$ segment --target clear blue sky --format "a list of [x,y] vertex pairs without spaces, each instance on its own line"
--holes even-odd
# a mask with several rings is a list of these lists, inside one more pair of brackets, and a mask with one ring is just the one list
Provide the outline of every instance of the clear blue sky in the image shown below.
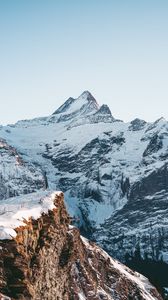
[[50,114],[70,96],[76,97],[85,90],[91,91],[100,104],[105,103],[109,105],[115,117],[128,121],[138,116],[150,121],[163,116],[168,119],[168,0],[162,0],[56,0],[0,0],[0,123],[10,123],[20,119],[36,117]]

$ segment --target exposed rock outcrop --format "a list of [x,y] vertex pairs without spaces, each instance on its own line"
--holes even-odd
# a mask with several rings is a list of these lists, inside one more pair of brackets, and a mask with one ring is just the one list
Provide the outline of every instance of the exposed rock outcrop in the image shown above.
[[[83,238],[81,238],[78,230],[70,225],[70,219],[66,211],[62,193],[57,193],[52,198],[55,206],[47,212],[43,212],[38,218],[34,219],[31,218],[23,220],[24,225],[15,228],[16,236],[10,239],[5,239],[0,241],[0,292],[4,295],[0,299],[39,300],[113,300],[125,300],[132,299],[147,300],[162,299],[154,287],[150,284],[146,278],[139,274],[132,271],[118,262],[112,259],[102,250],[94,244]],[[15,204],[17,199],[14,199]]]

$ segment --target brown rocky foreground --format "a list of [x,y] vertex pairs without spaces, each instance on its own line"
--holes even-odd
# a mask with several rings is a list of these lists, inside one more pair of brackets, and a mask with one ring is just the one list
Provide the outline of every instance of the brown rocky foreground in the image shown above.
[[16,299],[23,300],[90,300],[151,300],[162,299],[155,288],[149,282],[146,278],[139,274],[132,271],[123,265],[109,257],[106,253],[94,244],[81,237],[79,231],[70,225],[70,219],[65,207],[63,193],[56,193],[54,201],[55,207],[47,213],[43,213],[37,220],[29,219],[29,221],[24,221],[25,225],[15,228],[17,234],[15,238],[2,240],[0,242],[0,300]]

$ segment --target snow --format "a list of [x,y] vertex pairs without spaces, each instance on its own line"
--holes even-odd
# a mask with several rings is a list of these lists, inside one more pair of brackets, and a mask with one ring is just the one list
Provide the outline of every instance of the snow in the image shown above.
[[[46,159],[42,157],[42,153],[46,151],[45,145],[53,143],[54,139],[60,146],[56,147],[61,150],[66,149],[70,149],[73,154],[74,155],[80,152],[83,147],[97,137],[101,139],[104,132],[108,132],[112,131],[114,137],[115,136],[126,129],[129,125],[119,122],[108,124],[104,123],[98,124],[85,124],[81,126],[71,128],[70,132],[65,125],[61,123],[52,123],[45,126],[37,123],[37,126],[29,126],[25,128],[18,126],[10,128],[11,132],[10,134],[6,134],[5,128],[1,129],[0,136],[7,139],[7,141],[15,147],[24,154],[26,159],[32,160],[39,163],[39,165],[46,166]],[[128,162],[130,166],[127,172],[132,173],[132,169],[136,162],[138,162],[141,158],[147,142],[143,144],[142,143],[143,147],[139,147],[139,142],[140,134],[137,135],[131,132],[125,131],[126,144],[117,151],[113,153],[112,159],[116,161],[120,164],[120,160],[124,158],[123,160]],[[47,164],[49,164],[49,160],[47,160]],[[51,165],[51,171],[53,168]]]
[[[130,130],[131,123],[118,122],[120,121],[108,123],[103,122],[91,123],[87,114],[87,119],[79,113],[69,121],[57,123],[60,114],[47,117],[30,120],[21,121],[14,125],[2,127],[0,127],[0,137],[5,139],[21,153],[24,160],[37,165],[41,167],[46,173],[50,189],[55,190],[60,188],[60,179],[65,178],[75,182],[73,187],[65,187],[65,197],[68,210],[71,215],[81,220],[79,225],[82,225],[83,219],[82,215],[84,212],[87,220],[97,228],[104,223],[107,219],[124,206],[127,201],[127,197],[122,195],[120,187],[121,179],[121,174],[124,178],[129,178],[130,186],[161,167],[165,164],[165,160],[160,159],[160,154],[166,154],[168,150],[168,141],[167,137],[168,129],[167,121],[163,119],[158,120],[153,123],[146,123],[143,128],[137,131]],[[79,155],[84,148],[95,139],[99,140],[97,144],[83,154],[81,164],[90,159],[92,160],[94,171],[98,170],[101,181],[99,185],[96,179],[91,178],[92,174],[87,175],[88,169],[85,171],[80,170],[80,164],[77,171],[71,172],[71,169],[64,171],[56,165],[53,164],[54,159],[60,156],[60,161],[67,153],[67,167],[70,158],[76,159],[75,155]],[[144,159],[143,154],[150,141],[151,137],[157,133],[163,137],[163,147],[156,153]],[[72,114],[80,109],[83,104],[87,104],[87,95],[85,94],[72,102],[69,108],[62,115]],[[98,202],[91,198],[81,197],[78,192],[87,186],[93,191],[99,189],[102,199]],[[109,153],[104,154],[104,159],[107,163],[99,161],[99,145],[104,139],[111,147]],[[11,171],[10,163],[8,168],[2,174],[12,172],[12,176],[18,173],[18,167],[15,163]],[[122,145],[118,145],[110,141],[114,138],[121,137],[125,140]],[[46,151],[46,144],[49,148],[49,159],[43,156]],[[129,235],[138,233],[139,228],[131,231]],[[113,178],[109,180],[102,179],[104,175]],[[4,166],[1,161],[0,169]],[[164,253],[164,257],[167,261],[166,253]],[[93,108],[91,116],[95,113]],[[141,233],[146,230],[142,228]],[[104,236],[107,233],[103,232]]]
[[80,117],[85,116],[85,117],[91,115],[99,110],[99,106],[98,104],[91,94],[87,91],[84,91],[79,97],[75,99],[70,97],[61,107],[59,107],[51,118],[50,120],[54,120],[54,118],[58,122],[64,121],[75,119]]
[[160,251],[160,256],[164,262],[166,262],[168,265],[168,252],[166,252]]
[[44,187],[44,177],[42,173],[40,168],[30,163],[25,163],[22,158],[18,155],[17,151],[6,143],[4,140],[0,139],[0,180],[1,184],[0,191],[0,195],[1,199],[7,198],[11,195],[15,196],[23,193],[28,192],[34,191],[40,188]]
[[2,240],[7,239],[11,239],[16,237],[16,233],[15,228],[25,225],[25,220],[29,220],[30,218],[34,219],[38,219],[43,213],[47,213],[49,210],[53,210],[55,207],[54,202],[55,196],[60,194],[60,192],[54,192],[44,191],[42,192],[38,192],[27,195],[20,196],[8,199],[9,200],[2,200],[0,203],[0,239]]
[[155,300],[156,298],[151,295],[150,291],[152,287],[148,279],[142,275],[136,272],[134,272],[127,267],[122,264],[116,260],[112,259],[105,251],[97,247],[97,245],[95,249],[92,248],[94,247],[92,243],[91,245],[88,240],[86,238],[82,237],[81,238],[86,247],[92,251],[98,251],[104,258],[109,259],[112,266],[128,279],[133,282],[138,286],[141,291],[141,293],[143,296],[145,300]]
[[125,131],[124,135],[126,142],[124,146],[117,152],[113,154],[113,159],[117,160],[124,159],[126,161],[135,163],[137,161],[141,158],[147,144],[146,142],[140,144],[139,141],[144,131],[138,132],[134,132],[128,131],[129,123],[128,125],[121,122],[113,122],[115,123],[85,124],[81,126],[74,127],[69,131],[65,125],[66,124],[59,123],[49,124],[46,126],[37,123],[37,126],[29,126],[25,128],[19,127],[15,127],[10,129],[12,133],[7,135],[5,130],[3,128],[0,132],[0,136],[6,138],[13,145],[29,156],[33,154],[33,158],[36,160],[45,149],[45,144],[51,144],[55,139],[60,145],[58,148],[70,148],[73,154],[77,153],[87,144],[97,137],[101,138],[104,132],[108,132],[112,131],[113,136],[117,136],[121,132]]
[[108,202],[108,200],[107,198],[107,202],[100,202],[94,201],[90,199],[85,199],[85,206],[87,206],[87,210],[89,218],[89,220],[95,224],[96,228],[97,228],[102,224],[103,224],[105,220],[109,218],[117,209],[116,208],[117,206],[121,209],[127,201],[126,197],[125,197],[120,200],[115,194],[116,200],[116,207],[115,204],[115,200],[113,197],[113,203]]
[[86,105],[87,101],[88,103],[87,99],[87,95],[83,94],[79,97],[80,98],[74,99],[73,103],[71,103],[70,107],[69,107],[67,111],[66,109],[66,114],[71,114],[75,112],[76,111],[80,110],[82,107],[82,106]]
[[78,293],[79,300],[87,300],[83,293],[81,292]]
[[[54,158],[59,154],[69,151],[69,156],[78,154],[85,146],[96,138],[100,140],[106,139],[108,134],[112,137],[117,137],[122,136],[125,140],[124,144],[120,147],[113,145],[112,151],[104,156],[110,162],[106,165],[101,166],[100,171],[101,177],[104,174],[110,174],[117,179],[118,174],[123,170],[124,178],[128,177],[131,184],[163,165],[164,161],[156,159],[147,165],[141,163],[144,151],[149,143],[149,137],[159,130],[161,130],[161,133],[165,131],[165,121],[161,120],[152,124],[147,123],[143,129],[138,131],[129,131],[130,123],[118,122],[107,123],[101,122],[93,124],[84,124],[68,129],[71,122],[64,122],[60,123],[54,122],[49,122],[50,117],[46,118],[41,118],[28,121],[22,121],[15,125],[0,128],[0,137],[4,138],[22,154],[24,159],[30,162],[38,164],[46,173],[50,189],[57,189],[58,182],[60,177],[75,178],[76,174],[70,173],[62,173],[58,170],[59,175],[57,175],[57,166],[53,165],[50,159],[46,159],[43,154],[46,150],[46,145],[50,146],[50,156]],[[117,189],[115,185],[115,179],[112,187],[109,181],[104,181],[106,194],[103,195],[106,201],[101,204],[93,203],[88,201],[89,218],[98,225],[108,218],[113,211],[122,207],[126,203],[126,199],[118,200],[122,197],[116,193]],[[76,197],[71,197],[69,192],[66,190],[66,199],[69,210],[72,215],[77,214],[80,218],[79,199]],[[86,102],[86,95],[79,97],[71,106],[70,114]],[[78,174],[80,177],[80,183],[85,184],[86,179],[83,174]],[[97,154],[96,148],[93,148],[91,155]],[[164,141],[164,147],[163,152],[166,150],[167,142]],[[94,188],[95,182],[90,182],[91,188]],[[109,202],[110,194],[113,201]],[[99,211],[103,212],[101,217]],[[104,193],[102,189],[101,193]],[[150,130],[145,131],[150,128]]]

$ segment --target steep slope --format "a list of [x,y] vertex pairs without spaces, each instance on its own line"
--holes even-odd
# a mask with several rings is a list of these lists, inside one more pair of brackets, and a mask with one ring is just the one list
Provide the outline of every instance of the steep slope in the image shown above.
[[78,116],[86,116],[95,113],[99,110],[99,106],[96,100],[88,91],[84,91],[77,99],[75,99],[71,97],[58,109],[53,113],[53,115],[57,115],[59,119],[58,118],[59,122],[62,121],[70,120],[71,119]]
[[17,152],[16,149],[7,144],[5,140],[0,139],[0,200],[15,196],[22,194],[27,194],[35,191],[41,188],[47,188],[47,183],[44,175],[39,167],[35,166],[30,163],[26,163],[22,158]]
[[[7,224],[0,227],[0,292],[8,296],[1,296],[1,299],[12,299],[57,300],[119,300],[137,299],[142,300],[160,300],[162,299],[156,290],[144,276],[132,271],[123,265],[109,257],[106,253],[94,244],[81,237],[78,230],[69,226],[70,220],[65,208],[62,193],[58,192],[51,195],[44,193],[38,193],[27,196],[17,197],[6,201],[6,206],[8,206],[8,210],[3,216],[3,223],[5,218],[7,219]],[[0,204],[1,210],[4,204]]]
[[[153,123],[148,123],[137,118],[128,124],[115,119],[106,105],[100,107],[92,95],[88,92],[84,92],[78,99],[71,98],[52,115],[47,117],[21,121],[16,124],[0,128],[0,136],[22,153],[23,159],[29,162],[38,164],[46,174],[50,188],[65,191],[66,204],[70,213],[74,217],[74,223],[82,229],[83,234],[96,241],[112,255],[138,269],[143,265],[144,269],[140,271],[148,275],[155,283],[168,288],[168,282],[166,274],[168,273],[168,236],[167,201],[168,183],[167,178],[168,150],[168,122],[162,118]],[[154,265],[158,266],[157,271],[153,272]],[[148,269],[148,265],[153,263],[152,267]]]

